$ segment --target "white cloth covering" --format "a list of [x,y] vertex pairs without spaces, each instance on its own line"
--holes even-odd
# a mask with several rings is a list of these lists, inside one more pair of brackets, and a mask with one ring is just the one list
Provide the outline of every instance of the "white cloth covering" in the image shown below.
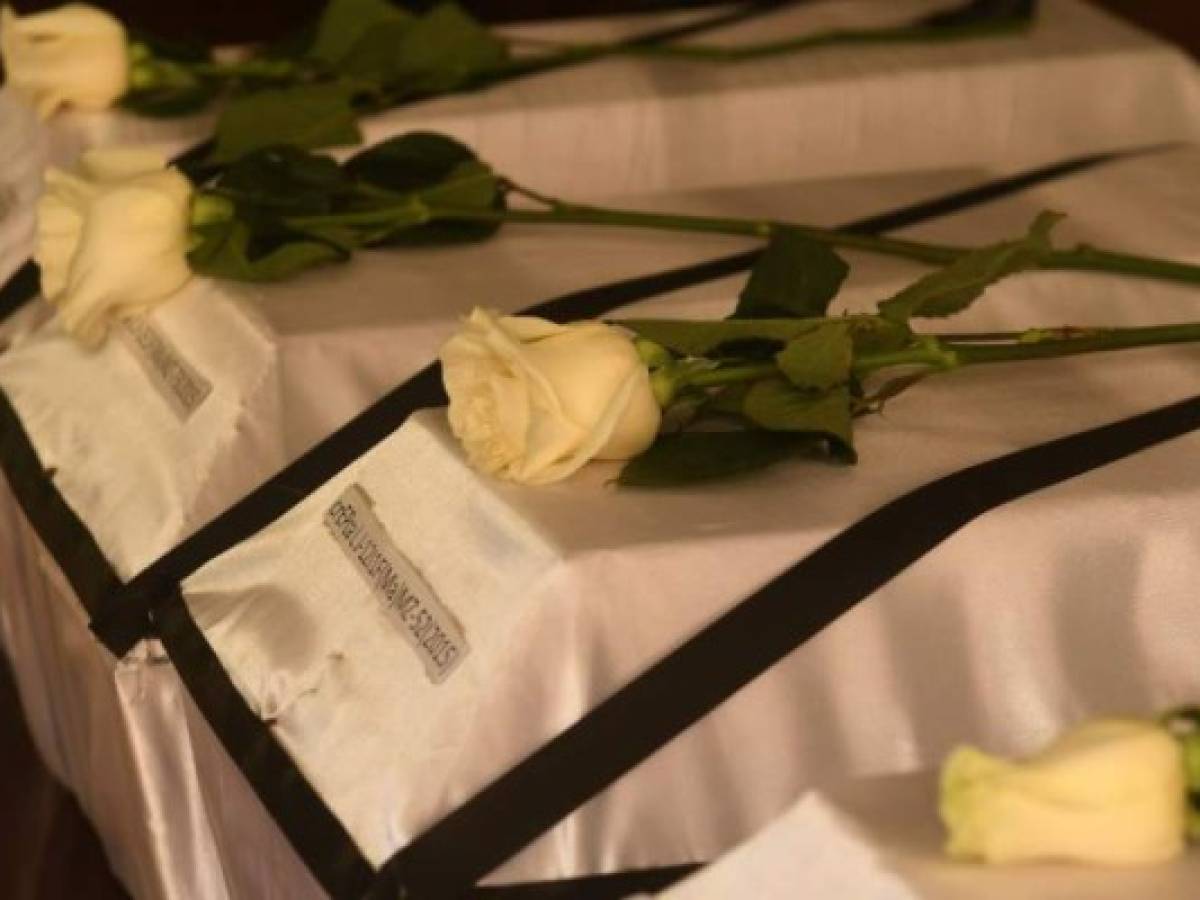
[[791,900],[798,897],[837,897],[843,900],[1075,900],[1128,900],[1133,897],[1160,900],[1191,900],[1200,881],[1200,852],[1193,850],[1167,864],[1137,868],[1103,868],[1050,864],[990,868],[951,862],[940,853],[944,835],[936,816],[937,781],[935,772],[858,779],[825,786],[821,791],[808,793],[777,820],[706,869],[658,895],[663,900],[726,900],[733,897],[753,897],[757,900]]
[[[959,374],[925,383],[859,428],[860,467],[846,470],[801,461],[737,483],[663,492],[614,491],[612,466],[595,465],[562,485],[531,489],[498,483],[468,470],[438,410],[421,414],[271,527],[210,563],[185,583],[185,599],[250,708],[274,720],[274,732],[370,861],[381,863],[408,839],[547,740],[693,632],[856,519],[912,488],[976,462],[1194,395],[1198,349],[1183,346]],[[1193,659],[1200,632],[1190,610],[1200,559],[1194,524],[1200,505],[1194,462],[1200,439],[1194,433],[995,511],[958,534],[494,874],[498,882],[564,877],[713,858],[775,817],[803,790],[822,779],[927,769],[964,738],[1014,753],[1037,745],[1083,713],[1151,710],[1195,697],[1200,690]],[[1197,260],[1200,249],[1199,151],[1186,149],[1125,161],[913,229],[911,234],[974,243],[1018,233],[1043,206],[1072,212],[1061,237]],[[435,686],[322,524],[327,509],[351,483],[364,488],[392,541],[460,621],[472,652],[445,684]],[[1039,273],[1006,280],[953,327],[1002,331],[1042,324],[1133,324],[1194,319],[1195,289],[1084,273]],[[859,309],[911,279],[913,266],[857,257],[846,304]],[[717,315],[727,310],[738,279],[727,279],[646,306],[655,315]],[[201,782],[230,782],[207,774],[221,765],[200,749]],[[217,829],[240,827],[213,810]],[[257,846],[227,836],[225,850]],[[248,883],[234,890],[251,897],[264,887]],[[818,200],[801,186],[796,205]]]
[[[1194,65],[1184,53],[1079,0],[1046,0],[1030,34],[950,43],[838,47],[733,65],[641,58],[613,58],[377,115],[363,122],[369,143],[411,129],[433,129],[459,137],[516,179],[573,197],[599,197],[858,174],[977,165],[1008,171],[1084,153],[1198,138],[1200,93]],[[953,6],[960,0],[816,0],[699,36],[693,41],[741,43],[841,28],[893,25]],[[114,112],[61,114],[52,121],[52,159],[66,163],[87,146],[131,142],[156,143],[173,152],[184,149],[211,133],[212,114],[177,120],[151,120]],[[585,41],[624,37],[710,14],[706,11],[510,27],[512,35]]]

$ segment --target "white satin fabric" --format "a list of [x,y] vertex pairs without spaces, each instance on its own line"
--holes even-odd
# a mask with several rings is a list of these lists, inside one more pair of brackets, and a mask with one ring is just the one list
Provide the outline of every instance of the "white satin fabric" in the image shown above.
[[842,900],[1054,900],[1128,900],[1132,898],[1191,900],[1200,881],[1200,851],[1193,849],[1175,861],[1153,867],[1109,868],[1045,864],[991,868],[950,862],[940,851],[945,836],[936,816],[937,773],[917,772],[909,774],[863,778],[824,786],[820,792],[810,792],[765,829],[709,867],[658,895],[663,900],[726,900],[733,897],[753,897],[757,900],[793,900],[798,897],[836,897]]
[[[859,426],[857,469],[796,462],[743,481],[688,490],[644,492],[611,488],[614,466],[596,464],[559,486],[527,488],[496,482],[469,470],[439,411],[423,412],[279,521],[198,571],[183,587],[191,611],[250,707],[272,721],[275,734],[368,858],[376,864],[767,580],[879,505],[943,475],[1014,450],[1196,395],[1200,350],[1191,345],[966,372],[930,380]],[[806,789],[822,780],[933,768],[952,745],[967,738],[1009,753],[1035,747],[1084,713],[1151,711],[1200,694],[1195,659],[1200,623],[1190,612],[1200,568],[1200,482],[1194,474],[1200,436],[1191,434],[991,512],[923,559],[495,873],[495,882],[538,880],[714,858],[770,821]],[[1042,207],[1071,212],[1058,238],[1200,261],[1200,150],[1182,149],[1114,164],[909,230],[908,235],[976,244],[1019,233]],[[436,687],[322,524],[327,509],[350,483],[364,488],[390,537],[461,623],[472,652],[448,680]],[[991,332],[1051,324],[1128,325],[1196,319],[1196,289],[1097,274],[1045,272],[1009,278],[950,327]],[[915,277],[916,266],[857,256],[841,309],[863,309]],[[634,307],[629,314],[714,316],[728,312],[741,276]],[[197,752],[202,784],[227,782],[209,741]],[[816,203],[820,190],[802,185],[773,191],[779,203]],[[252,854],[257,844],[226,837],[225,853]],[[246,831],[214,810],[215,830]],[[253,897],[268,887],[247,882],[233,892]]]
[[[578,197],[732,184],[742,188],[628,199],[663,208],[795,218],[830,224],[945,192],[983,177],[962,172],[778,184],[795,178],[986,163],[995,171],[1064,155],[1194,136],[1198,95],[1194,71],[1178,52],[1072,0],[1051,0],[1033,37],[937,47],[844,49],[726,69],[648,60],[611,60],[388,114],[366,124],[370,140],[418,127],[450,131],[472,142],[500,169],[549,190]],[[459,314],[480,302],[510,310],[571,290],[737,251],[749,244],[729,238],[515,228],[479,247],[364,255],[349,269],[329,269],[288,285],[243,289],[198,280],[153,316],[155,324],[214,385],[214,394],[189,422],[176,421],[121,342],[86,358],[47,324],[0,358],[0,381],[24,417],[43,461],[58,466],[63,493],[123,578],[131,575],[429,360]],[[118,666],[87,632],[77,600],[4,496],[0,551],[3,633],[41,749],[97,823],[121,876],[137,897],[307,896],[314,885],[199,722],[189,737],[178,680],[169,665],[151,665],[149,647]],[[1194,158],[1184,157],[1095,175],[1061,202],[1087,213],[1085,232],[1098,242],[1186,257],[1196,246],[1178,236],[1194,226]],[[117,112],[56,118],[43,138],[47,157],[65,165],[86,146],[143,139],[181,150],[208,131],[208,120],[150,122]],[[770,21],[739,27],[737,37],[890,16],[904,19],[941,3],[865,4],[807,4]],[[610,661],[597,649],[603,680],[578,683],[578,694],[525,736],[531,741],[636,667],[640,655]],[[786,797],[751,797],[718,835],[703,829],[693,846],[723,848],[763,820]],[[740,282],[734,278],[658,304],[655,312],[722,312]],[[1009,236],[1039,201],[1027,201],[1018,214],[975,213],[970,238]],[[646,17],[619,25],[547,26],[544,33],[642,30],[668,18]],[[593,860],[573,857],[569,842],[555,866],[519,862],[512,873],[584,870]],[[863,278],[889,286],[916,269],[876,260]],[[36,127],[0,104],[0,137]],[[602,867],[625,866],[624,849],[592,850]],[[23,311],[26,332],[45,318],[44,305]],[[674,837],[645,854],[674,853]],[[1121,291],[1167,290],[1129,281]],[[12,182],[32,201],[24,174]],[[945,239],[965,240],[958,222]]]

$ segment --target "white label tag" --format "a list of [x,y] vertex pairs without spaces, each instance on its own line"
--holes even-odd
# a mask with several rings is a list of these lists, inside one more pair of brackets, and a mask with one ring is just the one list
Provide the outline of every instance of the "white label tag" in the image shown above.
[[359,485],[353,483],[328,509],[324,518],[325,525],[383,607],[389,619],[414,650],[424,666],[427,675],[434,684],[443,682],[470,651],[462,631],[452,613],[442,604],[428,584],[392,542],[373,510],[369,497]]
[[163,333],[142,316],[122,320],[120,332],[149,379],[177,415],[185,421],[196,412],[212,392],[212,384],[193,367]]

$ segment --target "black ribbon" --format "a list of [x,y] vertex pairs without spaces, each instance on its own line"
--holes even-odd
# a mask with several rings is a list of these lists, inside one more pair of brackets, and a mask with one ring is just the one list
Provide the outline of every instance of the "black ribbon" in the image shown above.
[[36,264],[31,260],[24,263],[9,279],[0,290],[0,322],[6,319],[38,295],[40,283],[40,272]]

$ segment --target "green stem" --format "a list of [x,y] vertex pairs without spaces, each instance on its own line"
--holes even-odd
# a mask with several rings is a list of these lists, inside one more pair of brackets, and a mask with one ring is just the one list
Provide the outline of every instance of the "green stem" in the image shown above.
[[[812,226],[793,222],[659,213],[565,203],[517,187],[522,193],[550,206],[548,210],[487,209],[438,206],[431,208],[432,218],[484,221],[595,225],[690,232],[702,232],[768,238],[779,228],[788,228],[829,246],[903,258],[935,266],[948,265],[974,248],[901,239]],[[1084,270],[1141,276],[1200,285],[1200,266],[1156,258],[1109,252],[1086,246],[1056,251],[1039,267],[1048,270]]]
[[[427,214],[418,217],[419,221],[435,220],[618,227],[697,233],[711,233],[767,239],[779,228],[789,228],[828,246],[903,258],[934,266],[947,265],[969,252],[972,248],[857,233],[790,222],[729,217],[700,216],[570,204],[509,184],[514,191],[548,205],[547,209],[488,208],[427,204]],[[1041,268],[1086,270],[1138,275],[1200,285],[1200,265],[1108,252],[1085,246],[1071,250],[1055,251]],[[362,211],[292,219],[289,223],[299,228],[320,224],[363,225],[386,223],[391,215],[399,222],[414,223],[415,204],[411,198],[394,206],[381,206]]]
[[1006,343],[974,343],[975,336],[968,336],[964,339],[924,337],[919,345],[897,351],[861,355],[854,361],[854,373],[861,377],[887,368],[904,367],[924,367],[933,372],[944,372],[968,366],[1066,357],[1101,352],[1124,350],[1180,343],[1200,343],[1200,323],[1179,324],[1112,329],[1090,329],[1075,337],[1024,341],[1018,340]]
[[861,250],[905,258],[932,265],[944,265],[967,253],[967,248],[861,234],[788,222],[725,217],[698,216],[595,207],[559,203],[547,210],[494,209],[442,206],[430,207],[431,218],[464,221],[520,222],[535,224],[570,224],[724,234],[768,239],[778,228],[785,227],[833,247]]
[[683,376],[679,388],[688,387],[707,388],[757,380],[781,374],[777,364],[773,362],[752,364],[734,365],[695,372]]
[[1078,337],[1035,341],[1003,345],[975,344],[971,345],[946,342],[943,346],[957,356],[960,365],[965,366],[1063,357],[1102,352],[1172,344],[1200,342],[1200,323],[1185,323],[1181,324],[1091,330]]
[[1186,283],[1200,284],[1200,266],[1155,258],[1106,251],[1087,245],[1081,245],[1073,249],[1055,251],[1043,267],[1049,269],[1101,271],[1123,274],[1143,276]]
[[199,76],[218,79],[253,78],[291,84],[314,74],[314,70],[290,60],[279,58],[252,58],[235,62],[190,62],[185,64],[189,70]]

